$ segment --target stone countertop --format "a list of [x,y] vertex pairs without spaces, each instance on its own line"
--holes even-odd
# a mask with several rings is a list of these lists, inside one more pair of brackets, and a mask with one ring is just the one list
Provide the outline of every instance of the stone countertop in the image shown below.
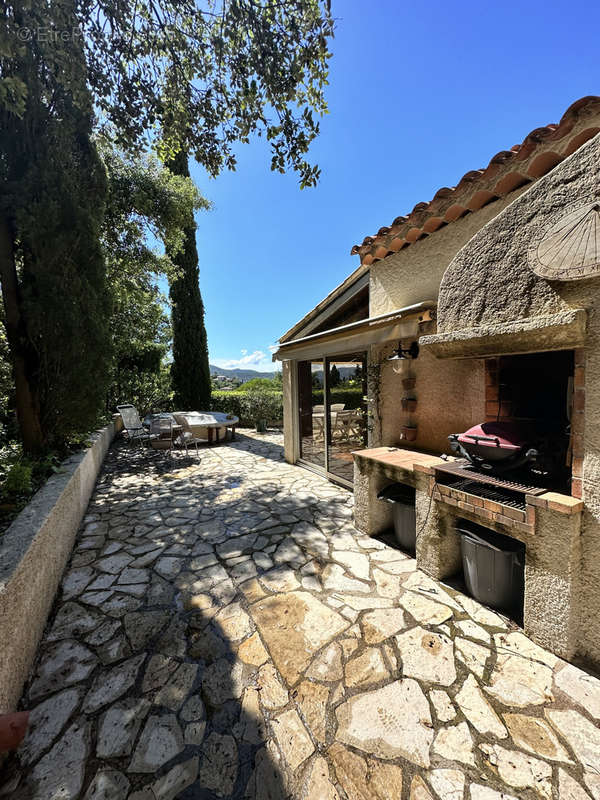
[[386,467],[396,468],[406,471],[413,472],[417,471],[429,473],[432,468],[447,462],[443,459],[430,453],[394,447],[377,447],[353,452],[354,461],[366,460],[378,463]]
[[[394,447],[379,447],[352,452],[356,462],[364,461],[376,463],[389,472],[395,470],[412,473],[421,472],[428,474],[434,474],[435,468],[447,465],[449,461],[456,460],[451,457],[444,459],[429,453]],[[527,504],[553,510],[565,514],[573,514],[580,513],[584,506],[583,501],[565,494],[549,491],[541,495],[527,495]]]

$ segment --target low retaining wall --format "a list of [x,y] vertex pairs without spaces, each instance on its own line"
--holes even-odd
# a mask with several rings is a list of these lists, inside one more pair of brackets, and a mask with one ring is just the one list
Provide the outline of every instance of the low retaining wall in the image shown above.
[[0,713],[10,712],[16,708],[29,672],[64,570],[72,550],[76,534],[86,509],[106,453],[117,431],[121,428],[120,417],[91,437],[93,443],[88,449],[69,458],[61,466],[61,471],[51,477],[14,521],[0,540]]

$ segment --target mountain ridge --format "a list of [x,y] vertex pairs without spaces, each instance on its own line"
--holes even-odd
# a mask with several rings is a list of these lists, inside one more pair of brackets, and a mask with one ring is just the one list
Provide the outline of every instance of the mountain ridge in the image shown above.
[[228,377],[236,377],[244,382],[256,378],[273,378],[276,372],[262,372],[257,370],[236,368],[232,369],[227,369],[215,366],[210,363],[209,367],[211,375],[224,375]]

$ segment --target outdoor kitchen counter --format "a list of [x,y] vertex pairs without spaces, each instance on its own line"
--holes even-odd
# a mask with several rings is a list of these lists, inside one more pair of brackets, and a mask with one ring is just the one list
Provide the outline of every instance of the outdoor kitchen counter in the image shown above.
[[444,459],[433,454],[414,450],[391,447],[377,447],[353,452],[353,456],[356,462],[368,461],[375,462],[388,471],[398,470],[402,472],[412,472],[417,471],[429,473],[431,468],[445,463]]
[[[378,469],[381,474],[391,479],[413,483],[415,472],[424,473],[431,476],[435,476],[437,467],[443,467],[456,459],[452,456],[440,457],[430,453],[393,447],[377,447],[353,452],[355,463],[359,466],[361,471],[368,471],[372,461],[372,468]],[[527,494],[527,504],[543,508],[549,508],[560,513],[570,515],[579,513],[584,508],[582,500],[565,494],[549,491],[536,496]],[[435,494],[434,499],[446,500]]]
[[392,447],[379,447],[354,452],[354,520],[356,528],[369,535],[375,535],[389,528],[392,524],[392,516],[389,504],[381,502],[377,496],[383,488],[393,482],[399,482],[415,487],[418,502],[420,498],[428,504],[434,481],[434,468],[445,463],[443,459],[433,454],[415,450]]
[[538,644],[567,660],[572,659],[576,651],[580,611],[579,604],[581,529],[584,503],[580,499],[553,492],[536,495],[524,493],[524,509],[476,496],[438,481],[439,473],[449,462],[432,454],[400,448],[381,447],[354,452],[354,525],[362,533],[373,536],[388,530],[393,524],[391,505],[378,499],[379,492],[391,483],[398,482],[415,487],[416,559],[418,568],[435,580],[442,580],[459,572],[462,568],[461,541],[457,523],[459,519],[465,519],[521,541],[525,546],[523,625],[526,634]]

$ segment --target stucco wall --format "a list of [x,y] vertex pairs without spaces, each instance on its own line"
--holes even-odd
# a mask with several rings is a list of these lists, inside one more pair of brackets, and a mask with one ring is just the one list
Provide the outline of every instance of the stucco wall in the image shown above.
[[426,300],[433,300],[437,298],[441,279],[447,266],[457,253],[483,225],[493,218],[522,193],[523,189],[518,189],[508,195],[489,204],[475,212],[470,213],[407,247],[395,254],[373,264],[370,268],[370,316],[374,316]]
[[26,680],[64,569],[70,555],[77,530],[84,514],[104,457],[117,429],[122,428],[118,417],[118,422],[112,423],[94,436],[92,446],[64,462],[59,473],[51,477],[6,531],[0,542],[0,713],[14,711]]
[[[422,350],[417,360],[405,363],[416,380],[415,390],[405,391],[402,385],[403,375],[395,373],[387,359],[395,346],[371,348],[371,361],[381,363],[379,412],[381,437],[373,437],[372,446],[390,445],[426,450],[437,454],[450,452],[447,436],[451,433],[461,432],[482,421],[485,416],[485,381],[483,360],[461,361],[441,361],[428,351]],[[417,439],[409,444],[401,439],[401,427],[409,422],[417,425]],[[402,396],[417,397],[417,408],[415,412],[409,413],[402,408]]]
[[495,219],[486,225],[456,256],[444,274],[440,290],[438,313],[438,330],[445,333],[551,314],[570,309],[585,308],[589,316],[586,338],[583,491],[584,508],[581,541],[581,601],[577,650],[579,657],[600,668],[600,314],[600,278],[569,282],[548,281],[535,275],[528,266],[528,250],[552,224],[558,221],[570,206],[593,201],[598,197],[600,169],[600,134],[582,147],[519,197]]
[[[428,352],[422,351],[418,359],[410,365],[417,380],[415,391],[408,393],[418,398],[417,411],[409,415],[402,409],[401,400],[406,393],[402,388],[401,378],[385,360],[398,343],[394,342],[388,346],[371,348],[370,363],[381,363],[378,421],[373,427],[372,445],[402,445],[436,453],[449,452],[447,435],[467,429],[483,419],[485,407],[483,362],[441,362]],[[448,265],[459,251],[481,227],[485,225],[525,190],[519,189],[509,195],[465,216],[395,254],[373,264],[370,269],[370,317],[426,300],[437,299],[441,280]],[[401,427],[409,421],[417,425],[417,439],[411,443],[401,441]]]

